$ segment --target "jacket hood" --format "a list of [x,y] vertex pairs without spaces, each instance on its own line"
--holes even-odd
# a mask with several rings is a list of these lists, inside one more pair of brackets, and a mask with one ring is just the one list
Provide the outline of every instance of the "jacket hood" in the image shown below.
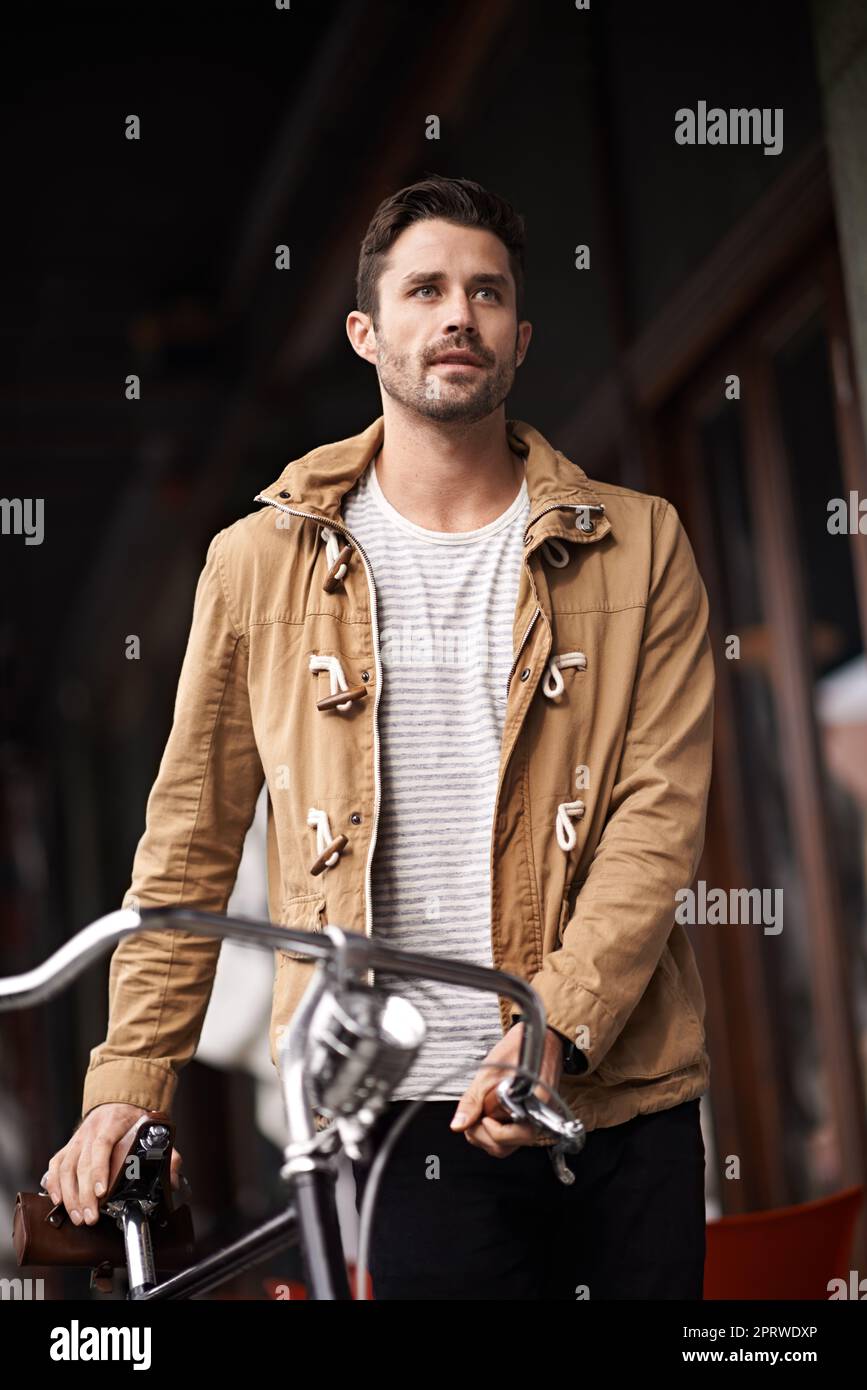
[[[256,500],[283,500],[334,521],[340,521],[343,497],[355,483],[383,443],[385,417],[381,415],[359,434],[315,448],[304,456],[287,464],[278,478],[256,495]],[[506,427],[510,446],[523,458],[530,505],[529,526],[545,509],[570,508],[588,506],[600,508],[592,528],[593,539],[599,539],[612,528],[589,479],[582,469],[553,448],[541,433],[523,421],[507,418]],[[546,526],[546,534],[564,534],[569,539],[586,539],[586,534],[576,533],[575,522],[570,519],[567,526],[554,517]]]

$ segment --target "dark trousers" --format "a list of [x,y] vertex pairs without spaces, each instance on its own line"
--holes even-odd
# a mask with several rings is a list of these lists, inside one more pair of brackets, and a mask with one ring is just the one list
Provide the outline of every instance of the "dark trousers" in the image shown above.
[[[666,1110],[640,1115],[623,1124],[589,1131],[583,1150],[565,1160],[577,1179],[570,1187],[558,1180],[546,1147],[523,1146],[505,1158],[495,1158],[448,1128],[458,1101],[425,1102],[399,1138],[382,1175],[372,1226],[369,1262],[374,1299],[569,1299],[701,1299],[705,1253],[705,1154],[697,1098]],[[410,1103],[393,1102],[374,1126],[374,1145]],[[353,1162],[358,1210],[371,1165]]]

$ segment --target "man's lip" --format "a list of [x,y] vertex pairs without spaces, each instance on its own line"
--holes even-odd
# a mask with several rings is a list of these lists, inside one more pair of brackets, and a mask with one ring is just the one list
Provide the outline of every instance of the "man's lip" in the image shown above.
[[459,365],[481,367],[483,364],[479,361],[471,357],[452,354],[448,354],[434,360],[434,365]]

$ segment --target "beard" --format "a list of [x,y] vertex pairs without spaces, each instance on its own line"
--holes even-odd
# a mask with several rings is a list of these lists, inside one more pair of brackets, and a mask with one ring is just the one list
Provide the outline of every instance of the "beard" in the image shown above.
[[[430,420],[475,422],[486,418],[504,402],[512,387],[517,367],[516,359],[517,346],[512,361],[486,362],[483,368],[469,376],[457,373],[452,377],[447,376],[448,369],[433,371],[431,365],[418,362],[413,355],[392,351],[380,328],[377,332],[377,371],[382,390],[408,410]],[[473,345],[462,344],[454,350],[477,351]]]

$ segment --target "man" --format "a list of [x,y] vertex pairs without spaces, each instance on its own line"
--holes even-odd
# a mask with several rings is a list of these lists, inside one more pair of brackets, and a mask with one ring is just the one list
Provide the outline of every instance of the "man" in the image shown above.
[[[692,883],[702,848],[711,759],[714,678],[704,588],[679,517],[665,499],[591,481],[531,426],[505,417],[504,403],[531,339],[523,313],[523,223],[507,203],[469,180],[431,177],[396,193],[378,208],[361,247],[349,342],[378,372],[384,414],[358,436],[313,450],[256,496],[262,507],[214,536],[200,577],[170,738],[150,798],[125,905],[180,904],[224,912],[263,777],[269,788],[269,902],[272,919],[317,931],[327,920],[408,947],[499,967],[531,980],[549,1020],[541,1082],[558,1089],[589,1132],[584,1150],[569,1160],[575,1184],[558,1183],[543,1139],[530,1125],[509,1123],[494,1093],[504,1065],[518,1062],[522,1026],[505,999],[441,987],[400,985],[425,1013],[429,1040],[378,1126],[380,1136],[413,1098],[427,1097],[387,1168],[376,1216],[370,1269],[376,1298],[701,1298],[704,1251],[704,1158],[698,1102],[709,1081],[702,988],[688,938],[674,919],[676,890]],[[220,946],[208,939],[148,932],[122,943],[111,960],[109,1036],[91,1055],[79,1129],[52,1161],[45,1182],[78,1221],[93,1221],[111,1147],[143,1108],[166,1108],[198,1040]],[[279,952],[271,1030],[272,1054],[310,978],[311,965]],[[354,1164],[360,1203],[368,1170]]]

